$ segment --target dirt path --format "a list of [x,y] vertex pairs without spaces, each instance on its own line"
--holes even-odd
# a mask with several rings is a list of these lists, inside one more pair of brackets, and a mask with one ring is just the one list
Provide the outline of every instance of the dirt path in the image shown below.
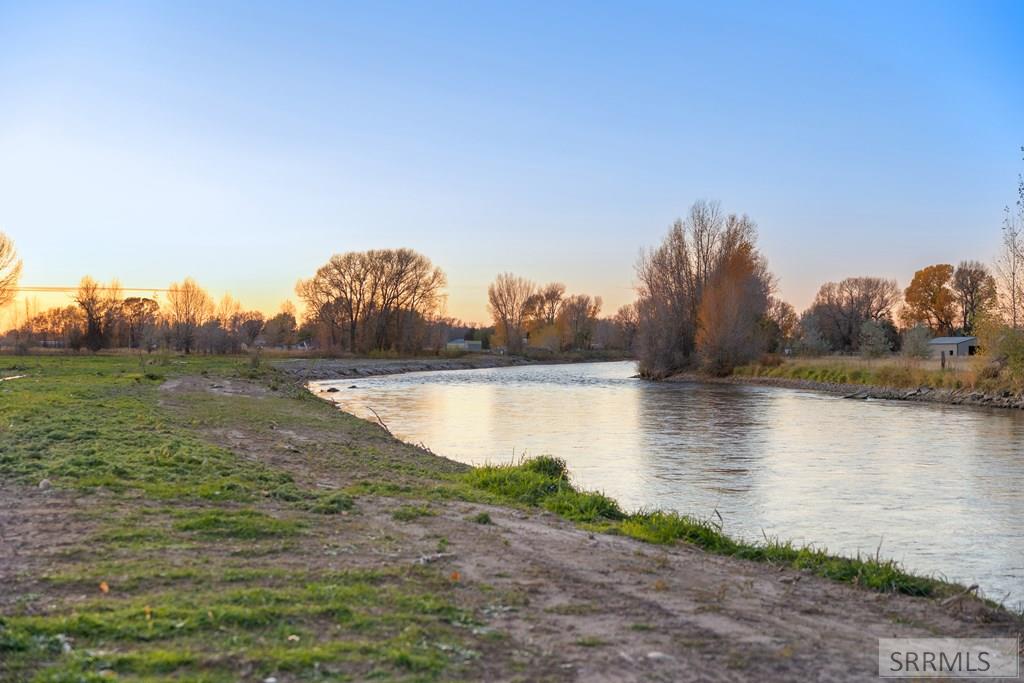
[[[522,651],[537,671],[547,671],[554,680],[616,681],[687,680],[865,680],[876,676],[877,637],[958,636],[1016,633],[1017,624],[990,621],[999,616],[972,600],[937,601],[876,593],[771,566],[712,555],[685,545],[655,546],[624,537],[591,534],[553,515],[450,501],[426,502],[429,514],[398,522],[393,511],[410,501],[376,496],[360,497],[361,520],[334,540],[353,548],[344,559],[353,566],[423,561],[459,573],[464,605],[489,617],[489,627],[508,635],[504,647]],[[346,487],[365,476],[364,465],[309,458],[287,444],[328,444],[340,437],[335,429],[290,425],[285,443],[279,427],[271,433],[240,424],[230,429],[207,430],[207,437],[250,458],[288,469],[297,478],[326,487]],[[171,398],[201,391],[260,399],[266,389],[240,382],[230,385],[192,378],[168,387]],[[433,457],[392,439],[375,426],[364,423],[368,436],[388,445],[393,456],[414,460]],[[371,531],[390,540],[387,559],[361,535]],[[493,523],[477,524],[472,518],[485,510]],[[446,551],[438,553],[438,539],[445,539]]]

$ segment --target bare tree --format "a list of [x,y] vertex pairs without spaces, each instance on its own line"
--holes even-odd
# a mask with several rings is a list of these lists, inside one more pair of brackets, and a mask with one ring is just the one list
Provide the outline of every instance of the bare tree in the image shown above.
[[718,202],[697,201],[691,208],[685,220],[676,220],[660,246],[640,256],[636,269],[639,282],[637,306],[638,318],[637,351],[641,366],[641,373],[653,377],[663,376],[691,365],[695,357],[699,310],[706,286],[715,270],[736,251],[756,242],[756,226],[747,216],[723,215]]
[[104,286],[89,276],[83,276],[75,295],[75,301],[82,310],[85,318],[84,345],[92,351],[96,351],[108,345],[116,327],[120,321],[121,305],[121,287],[115,279],[110,285]]
[[627,351],[632,351],[638,327],[638,315],[636,305],[631,303],[621,306],[617,311],[614,317],[614,323],[621,337],[623,349]]
[[977,261],[963,261],[958,266],[953,275],[952,287],[960,318],[960,329],[963,334],[969,335],[973,334],[976,320],[990,310],[995,304],[997,300],[997,292],[995,280],[985,265]]
[[394,348],[405,350],[417,350],[420,343],[425,320],[437,314],[443,303],[446,278],[442,270],[432,264],[428,258],[410,249],[385,249],[335,255],[310,278],[297,283],[296,291],[306,304],[308,316],[324,328],[332,345],[346,341],[350,352]]
[[1024,321],[1024,236],[1021,231],[1024,226],[1024,180],[1020,180],[1018,187],[1019,198],[1016,205],[1016,211],[1007,206],[1004,210],[1001,249],[996,258],[995,269],[999,282],[1000,306],[1005,320],[1014,329],[1019,328]]
[[536,289],[534,283],[510,273],[504,273],[497,276],[495,280],[488,288],[488,308],[500,333],[504,339],[506,347],[510,353],[520,353],[522,349],[522,339],[524,331],[524,324]]
[[859,348],[861,329],[865,321],[891,322],[893,311],[900,300],[900,292],[895,280],[872,277],[856,277],[845,279],[838,283],[832,282],[825,283],[819,290],[812,305],[805,315],[814,325],[824,341],[834,351],[853,351]]
[[22,269],[22,261],[18,259],[14,243],[5,233],[0,232],[0,307],[6,306],[15,298],[18,282]]
[[567,347],[578,349],[589,349],[593,335],[594,324],[602,306],[602,297],[594,297],[584,294],[576,294],[562,300],[559,310],[559,318],[564,324]]
[[168,292],[167,314],[173,337],[179,349],[187,354],[196,348],[196,336],[199,328],[213,316],[214,306],[211,297],[191,278],[186,278],[182,283],[172,283]]
[[140,348],[147,329],[155,324],[159,308],[157,302],[153,299],[138,297],[128,297],[122,303],[122,313],[128,329],[128,348]]

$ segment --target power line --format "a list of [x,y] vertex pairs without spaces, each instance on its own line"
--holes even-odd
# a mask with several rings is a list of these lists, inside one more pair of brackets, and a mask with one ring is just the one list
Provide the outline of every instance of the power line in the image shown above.
[[[79,288],[76,286],[71,287],[55,286],[28,286],[15,288],[15,291],[20,292],[77,292]],[[110,287],[101,286],[94,288],[99,291],[121,291],[144,292],[167,292],[171,290],[164,288],[146,288],[124,287]]]

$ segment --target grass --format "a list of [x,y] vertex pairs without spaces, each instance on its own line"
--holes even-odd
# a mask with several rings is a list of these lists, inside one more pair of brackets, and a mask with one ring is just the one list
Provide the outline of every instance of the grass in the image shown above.
[[709,552],[811,572],[823,577],[879,591],[919,596],[945,595],[960,588],[937,579],[913,575],[903,570],[896,561],[867,557],[847,558],[830,555],[826,550],[795,546],[775,541],[753,543],[731,539],[712,523],[674,512],[658,511],[641,511],[630,514],[624,513],[615,501],[598,492],[579,491],[571,484],[564,460],[543,456],[516,464],[479,467],[462,476],[468,485],[484,490],[512,504],[524,504],[545,509],[600,531],[625,535],[653,544],[690,543]]
[[[838,558],[821,551],[777,543],[749,544],[729,539],[711,524],[669,512],[626,513],[611,497],[575,488],[563,460],[543,456],[512,465],[469,468],[403,445],[372,424],[341,413],[269,367],[251,367],[247,358],[56,354],[0,358],[0,375],[27,375],[0,385],[0,483],[34,488],[46,478],[57,491],[73,491],[84,507],[57,511],[68,516],[64,542],[47,561],[47,576],[16,576],[18,599],[0,600],[0,681],[168,680],[235,681],[240,675],[257,680],[285,672],[298,680],[445,680],[462,678],[465,664],[491,648],[488,658],[507,656],[473,628],[477,615],[462,603],[466,585],[438,566],[388,565],[365,571],[336,571],[337,563],[360,541],[367,556],[385,558],[394,540],[368,526],[339,540],[344,525],[358,524],[376,495],[403,500],[392,516],[406,522],[436,513],[432,502],[450,500],[548,510],[592,530],[625,535],[652,543],[688,542],[712,552],[795,568],[873,589],[917,595],[943,595],[949,585],[904,573],[896,564],[869,558]],[[251,396],[200,389],[170,392],[161,384],[197,377],[214,385],[240,380],[260,391]],[[481,525],[493,522],[484,511],[469,519]],[[275,457],[251,457],[249,448],[262,448]],[[320,486],[319,472],[342,485]],[[225,435],[238,434],[231,448],[220,445]],[[440,538],[437,552],[449,550],[449,540]],[[303,465],[289,470],[289,458]]]
[[737,376],[803,380],[823,383],[860,385],[896,388],[971,389],[998,391],[1004,388],[999,382],[980,380],[979,360],[975,358],[964,358],[952,363],[945,369],[941,369],[937,361],[911,359],[893,356],[879,359],[865,359],[850,357],[801,358],[783,361],[781,365],[766,365],[756,364],[741,366],[734,369],[733,374]]
[[[72,524],[62,551],[46,563],[51,572],[20,593],[24,599],[0,601],[0,681],[186,680],[211,681],[259,680],[284,673],[298,678],[420,680],[460,677],[461,667],[487,644],[470,630],[475,615],[458,606],[458,586],[439,568],[402,566],[363,572],[338,572],[316,557],[338,552],[330,536],[359,515],[359,494],[349,490],[324,490],[313,481],[302,481],[270,460],[245,457],[250,444],[291,454],[324,471],[343,473],[346,479],[384,482],[415,495],[451,481],[464,466],[416,453],[365,422],[339,412],[271,368],[252,368],[246,358],[138,356],[125,355],[0,357],[0,375],[27,375],[0,385],[0,483],[34,488],[46,478],[55,490],[73,490],[88,506],[65,513]],[[160,384],[190,377],[216,384],[244,380],[264,393],[252,397],[200,390],[169,393]],[[242,447],[228,449],[207,435],[243,429]],[[334,436],[304,442],[289,436],[305,430]]]

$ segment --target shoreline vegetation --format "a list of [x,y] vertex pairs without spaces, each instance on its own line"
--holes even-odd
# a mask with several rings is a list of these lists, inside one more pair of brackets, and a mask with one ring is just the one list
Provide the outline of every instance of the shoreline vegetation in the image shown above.
[[735,367],[731,375],[724,377],[707,377],[681,373],[669,378],[677,382],[692,379],[715,382],[757,384],[821,391],[841,395],[846,398],[913,401],[955,405],[1024,409],[1024,393],[1017,384],[999,376],[985,377],[985,359],[977,358],[960,359],[957,365],[942,369],[935,360],[917,360],[902,358],[861,359],[846,357],[826,357],[822,358],[800,358],[765,364],[753,364]]
[[561,680],[607,675],[619,680],[648,680],[731,671],[738,677],[805,677],[818,669],[823,652],[838,665],[839,679],[855,680],[874,670],[874,637],[1010,633],[1019,628],[1019,617],[976,595],[976,590],[905,572],[895,563],[875,557],[845,558],[780,542],[746,543],[729,538],[715,524],[672,512],[622,510],[612,498],[575,488],[563,462],[546,456],[508,465],[471,468],[394,439],[384,428],[347,414],[307,391],[294,375],[238,356],[0,356],[0,393],[4,427],[0,431],[0,581],[0,680],[71,681],[183,679],[208,681],[341,679],[434,680],[444,679]]

